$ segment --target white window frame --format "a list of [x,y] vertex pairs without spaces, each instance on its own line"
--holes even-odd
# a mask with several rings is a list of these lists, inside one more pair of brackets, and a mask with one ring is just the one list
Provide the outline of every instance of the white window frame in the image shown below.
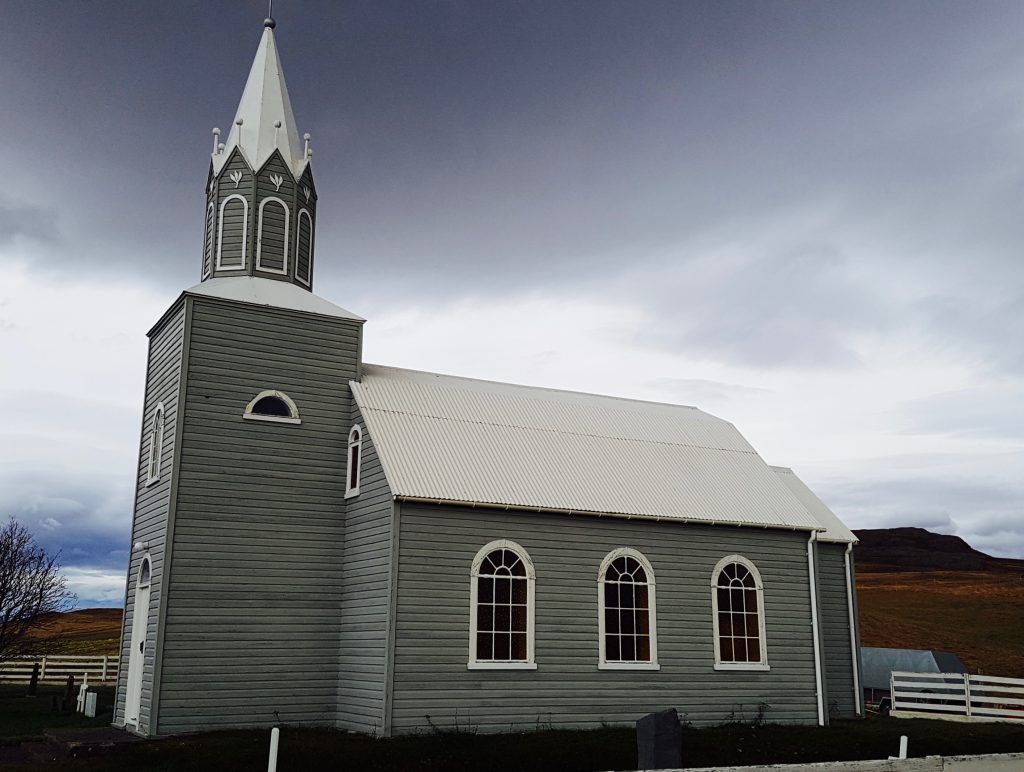
[[[147,551],[143,556],[142,560],[140,563],[137,575],[137,589],[144,589],[151,586],[152,580],[152,563],[151,554]],[[143,570],[148,564],[148,578],[143,582]]]
[[[301,208],[297,215],[297,225],[295,235],[295,275],[296,279],[308,287],[311,286],[311,278],[312,272],[314,232],[311,213],[305,208]],[[299,275],[299,258],[301,227],[301,222],[304,214],[309,222],[309,237],[308,274],[305,278]]]
[[[598,604],[598,633],[599,651],[598,670],[660,670],[657,651],[656,583],[653,567],[643,554],[633,548],[623,547],[614,550],[605,557],[600,566],[597,582]],[[647,575],[650,652],[650,662],[609,662],[606,658],[606,633],[604,587],[607,571],[611,564],[620,557],[629,557],[638,561]]]
[[[206,279],[213,274],[215,261],[214,247],[216,219],[216,209],[212,200],[207,207],[207,228],[206,239],[210,240],[208,245],[204,240],[203,268],[202,279]],[[209,246],[209,254],[207,254],[207,246]]]
[[166,430],[166,411],[162,402],[158,402],[154,409],[152,414],[149,438],[149,450],[146,469],[146,486],[152,485],[160,480],[162,463],[163,447]]
[[[348,437],[348,445],[346,469],[346,486],[345,499],[355,497],[360,493],[361,477],[361,472],[363,460],[363,428],[358,424],[354,424],[350,430]],[[358,449],[355,473],[356,485],[352,486],[353,447]]]
[[[219,209],[217,239],[216,270],[246,270],[247,254],[248,202],[243,195],[235,193],[228,196],[222,201]],[[237,266],[230,266],[226,267],[222,265],[223,226],[224,222],[224,211],[227,203],[235,199],[241,200],[243,204],[243,219],[241,253],[241,264]]]
[[[261,201],[258,211],[258,223],[256,257],[256,269],[266,272],[284,275],[288,272],[289,235],[290,212],[286,203],[278,197],[268,196]],[[279,204],[285,210],[282,269],[264,267],[262,263],[262,247],[264,212],[266,205],[272,202]]]
[[[264,390],[255,396],[247,405],[243,414],[244,419],[296,425],[301,424],[301,420],[298,409],[295,403],[286,393],[276,390]],[[290,417],[264,415],[253,413],[253,409],[258,402],[265,397],[275,397],[283,401],[290,411]]]
[[[470,580],[470,610],[468,670],[536,670],[534,638],[535,634],[535,572],[533,564],[526,550],[516,542],[500,538],[485,545],[477,552],[471,565]],[[527,656],[525,661],[478,661],[477,656],[478,591],[478,579],[482,562],[492,551],[503,549],[514,552],[524,564],[526,570],[527,592],[527,628],[526,632]]]
[[[741,555],[735,554],[724,557],[716,564],[711,576],[711,583],[713,630],[713,645],[715,660],[714,669],[721,671],[769,671],[766,641],[765,618],[763,585],[760,573],[754,563]],[[758,625],[761,662],[722,662],[719,637],[718,578],[725,567],[733,563],[739,563],[748,569],[754,578],[758,605]]]

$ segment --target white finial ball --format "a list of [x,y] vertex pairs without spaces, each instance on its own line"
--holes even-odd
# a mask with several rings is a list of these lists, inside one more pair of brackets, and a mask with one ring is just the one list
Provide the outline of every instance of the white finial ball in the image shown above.
[[215,136],[219,136],[221,132],[221,130],[220,129],[215,127],[214,129],[213,127],[212,134]]
[[225,148],[225,143],[222,142],[218,144],[218,150],[222,152]]
[[308,133],[304,133],[303,138],[304,140],[308,140],[307,141],[311,139],[311,134],[307,132]]
[[275,128],[281,128],[282,124],[283,123],[279,120],[277,121],[275,121],[273,125],[274,125]]
[[243,121],[244,122],[242,118],[238,118],[237,120],[236,118],[235,124],[239,126],[243,125]]
[[313,151],[314,150],[310,149],[308,151],[308,156],[311,157],[312,157],[313,153]]

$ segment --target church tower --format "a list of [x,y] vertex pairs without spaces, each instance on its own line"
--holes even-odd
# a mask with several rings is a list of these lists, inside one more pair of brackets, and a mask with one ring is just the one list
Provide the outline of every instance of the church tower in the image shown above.
[[273,20],[267,20],[226,142],[216,131],[203,202],[205,217],[200,283],[184,291],[151,329],[114,724],[146,736],[278,723],[334,726],[338,685],[340,579],[345,533],[346,457],[352,420],[351,381],[359,380],[363,318],[312,294],[317,203],[308,134],[300,140],[277,50]]

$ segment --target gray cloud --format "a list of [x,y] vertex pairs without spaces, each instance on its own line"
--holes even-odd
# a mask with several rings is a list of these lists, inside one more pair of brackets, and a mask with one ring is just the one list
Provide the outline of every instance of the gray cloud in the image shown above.
[[1024,382],[1003,382],[987,383],[973,388],[938,394],[908,403],[903,408],[897,418],[902,420],[904,429],[909,432],[983,438],[1001,438],[1018,440],[1024,436]]
[[56,212],[40,207],[13,201],[0,195],[0,246],[8,245],[20,239],[41,242],[57,242],[59,238]]

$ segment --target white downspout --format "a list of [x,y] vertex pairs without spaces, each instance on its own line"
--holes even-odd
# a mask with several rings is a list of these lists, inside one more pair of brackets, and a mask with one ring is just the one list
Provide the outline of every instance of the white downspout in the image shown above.
[[807,553],[809,576],[809,587],[811,606],[811,615],[815,673],[818,722],[819,727],[825,725],[823,688],[821,670],[822,666],[817,607],[817,590],[815,578],[816,574],[814,556],[814,548],[817,541],[817,531],[812,531],[808,541]]
[[851,557],[854,543],[850,542],[847,547],[845,554],[846,584],[847,593],[851,648],[855,705],[855,711],[857,715],[861,715],[863,711],[862,704],[862,692],[859,679],[859,653],[857,643],[852,577]]

